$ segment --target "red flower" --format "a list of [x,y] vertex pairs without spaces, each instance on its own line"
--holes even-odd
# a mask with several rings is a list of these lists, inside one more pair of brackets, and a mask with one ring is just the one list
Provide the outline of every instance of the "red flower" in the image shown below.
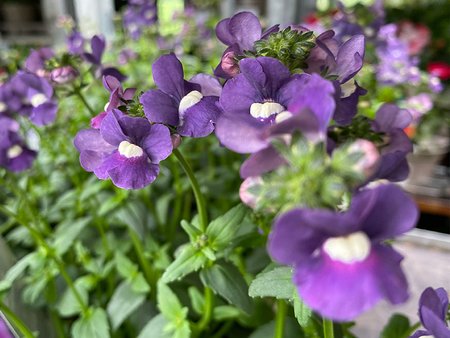
[[435,61],[437,62],[432,62],[428,64],[427,69],[430,74],[440,78],[441,80],[445,80],[450,79],[450,65],[444,62],[440,61]]

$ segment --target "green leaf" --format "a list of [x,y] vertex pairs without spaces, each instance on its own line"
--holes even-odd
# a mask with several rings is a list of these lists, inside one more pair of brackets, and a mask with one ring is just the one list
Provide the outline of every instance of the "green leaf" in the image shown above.
[[250,298],[248,296],[248,286],[243,277],[237,268],[230,264],[216,264],[201,271],[200,277],[204,285],[211,287],[213,291],[223,297],[230,303],[237,306],[247,313],[250,313],[252,306]]
[[108,323],[107,316],[104,310],[100,308],[90,309],[90,311],[86,315],[82,316],[74,323],[72,327],[71,332],[72,337],[81,338],[109,338],[110,336],[109,327]]
[[146,297],[141,293],[137,293],[133,291],[132,287],[128,281],[123,281],[117,288],[111,298],[108,304],[107,308],[107,312],[111,321],[112,327],[114,331],[144,302]]
[[138,273],[138,269],[136,265],[132,263],[133,262],[126,257],[126,256],[119,252],[116,252],[115,257],[116,267],[118,272],[123,278],[128,279],[132,278]]
[[161,312],[165,317],[167,319],[172,322],[177,322],[181,319],[185,319],[187,314],[187,309],[183,308],[178,298],[172,290],[164,283],[160,282],[158,286],[157,298],[158,306]]
[[158,314],[158,315],[152,318],[146,325],[142,330],[139,335],[138,338],[172,338],[172,335],[168,332],[167,332],[163,329],[168,325],[168,321],[166,319],[162,314]]
[[295,288],[292,282],[292,269],[289,267],[278,267],[270,271],[266,271],[259,274],[255,278],[250,285],[249,289],[249,293],[250,297],[274,297],[278,299],[292,299],[294,294]]
[[54,234],[54,242],[53,244],[58,255],[62,255],[67,252],[67,251],[84,228],[88,225],[91,220],[91,217],[87,217],[74,221],[70,220],[62,222],[57,228]]
[[26,268],[32,264],[35,259],[37,259],[41,258],[37,252],[32,252],[23,257],[12,266],[7,272],[4,278],[4,280],[6,280],[10,282],[14,282],[25,270]]
[[244,205],[240,204],[233,208],[223,215],[217,218],[210,223],[206,231],[207,236],[210,244],[213,249],[217,251],[228,247],[235,237],[242,222],[247,214],[247,209]]
[[168,283],[181,278],[190,273],[196,271],[204,266],[208,260],[202,252],[192,246],[193,245],[187,244],[182,250],[182,251],[176,258],[169,266],[164,273],[161,280],[165,283]]
[[134,292],[140,294],[145,294],[149,292],[150,291],[150,287],[141,272],[139,272],[131,281],[131,287]]
[[187,233],[189,237],[191,242],[195,242],[198,236],[201,236],[202,232],[196,227],[192,224],[184,220],[181,221],[181,226],[186,233]]
[[[283,338],[303,338],[305,337],[300,330],[296,322],[291,317],[286,317],[285,322],[284,333]],[[266,338],[274,336],[275,328],[275,320],[268,323],[257,328],[248,338]]]
[[380,338],[405,338],[409,336],[411,330],[410,323],[409,319],[405,316],[400,314],[394,314],[390,319],[388,323],[385,327],[381,333]]
[[306,306],[306,304],[301,300],[300,299],[297,292],[295,292],[293,303],[294,307],[294,314],[298,322],[301,327],[307,327],[310,323],[312,319],[312,310]]
[[192,307],[194,311],[198,314],[202,314],[204,309],[205,301],[204,303],[204,298],[200,291],[194,286],[192,286],[188,288],[188,292]]
[[[66,288],[66,289],[57,305],[57,309],[61,317],[71,317],[82,312],[82,309],[77,299],[74,294],[70,288]],[[88,286],[84,283],[83,279],[77,279],[74,284],[75,287],[82,299],[85,304],[88,303]]]

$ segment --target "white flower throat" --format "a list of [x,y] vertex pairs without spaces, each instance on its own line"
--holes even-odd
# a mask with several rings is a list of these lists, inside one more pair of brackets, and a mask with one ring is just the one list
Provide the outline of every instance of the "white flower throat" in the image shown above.
[[348,264],[363,261],[369,256],[371,248],[371,243],[367,235],[363,232],[359,231],[346,236],[330,238],[323,243],[323,248],[330,258],[333,260]]
[[141,157],[144,153],[142,148],[138,146],[127,141],[122,141],[119,145],[118,150],[119,154],[127,158],[130,158]]
[[181,99],[178,110],[179,112],[180,125],[182,125],[184,121],[184,116],[186,111],[193,106],[199,102],[200,102],[203,97],[203,96],[199,91],[195,90],[190,92]]
[[37,107],[42,104],[46,102],[47,101],[47,97],[43,94],[42,93],[39,93],[35,94],[31,97],[30,102],[33,107]]
[[252,104],[250,108],[250,113],[252,117],[257,118],[263,118],[261,119],[269,118],[271,115],[278,114],[285,111],[285,107],[278,103],[269,101],[269,102],[260,103],[258,102]]
[[15,146],[10,147],[7,152],[7,156],[9,159],[13,159],[18,157],[19,156],[23,153],[23,149],[22,147],[18,145],[13,145]]

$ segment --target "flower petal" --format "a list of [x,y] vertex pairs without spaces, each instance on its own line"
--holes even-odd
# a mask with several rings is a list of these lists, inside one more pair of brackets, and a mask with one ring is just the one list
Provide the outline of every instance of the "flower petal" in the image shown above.
[[152,125],[150,131],[140,144],[145,151],[151,162],[156,164],[165,159],[171,154],[173,146],[169,129],[163,125],[156,124]]
[[275,169],[283,165],[287,164],[286,160],[271,146],[266,148],[252,154],[248,157],[242,165],[240,169],[240,174],[242,178],[247,178],[253,176],[257,176]]
[[178,104],[176,100],[167,94],[159,90],[149,90],[141,95],[140,102],[143,106],[144,112],[148,120],[153,123],[160,123],[167,124],[173,126],[177,126],[179,122]]
[[152,66],[152,72],[155,83],[160,90],[174,98],[179,101],[183,98],[185,94],[184,85],[184,77],[183,68],[181,63],[173,53],[171,54],[163,55],[154,62]]
[[208,96],[210,97],[205,97],[198,103],[186,110],[184,114],[184,120],[181,126],[177,128],[178,133],[183,136],[196,137],[203,137],[211,134],[214,130],[214,125],[221,113],[221,110],[217,107],[218,97]]

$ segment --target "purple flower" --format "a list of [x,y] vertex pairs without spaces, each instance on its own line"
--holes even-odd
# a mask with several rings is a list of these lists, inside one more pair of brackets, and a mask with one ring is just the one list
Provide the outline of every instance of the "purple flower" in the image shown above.
[[0,316],[0,337],[3,338],[13,338],[13,336],[9,328],[3,319]]
[[159,172],[159,162],[168,157],[172,151],[172,143],[169,128],[158,124],[152,125],[144,118],[132,118],[115,109],[110,112],[104,117],[99,130],[95,129],[81,130],[76,136],[74,142],[75,146],[80,153],[80,164],[86,170],[92,172],[100,179],[110,178],[115,185],[124,189],[140,189],[152,183],[156,178]]
[[42,48],[38,50],[32,50],[31,52],[25,61],[25,69],[29,72],[33,73],[41,77],[47,77],[48,75],[47,70],[46,72],[45,65],[46,61],[54,57],[55,56],[54,51],[50,48]]
[[409,173],[409,167],[406,157],[408,153],[412,152],[412,144],[406,133],[402,130],[411,123],[412,118],[407,110],[398,108],[395,104],[383,104],[377,112],[375,120],[372,124],[372,130],[384,134],[385,145],[380,149],[381,157],[380,165],[373,179],[387,179],[391,181],[396,182],[406,179]]
[[[254,153],[267,148],[270,144],[270,127],[285,120],[293,115],[299,114],[308,109],[319,119],[320,129],[325,130],[334,110],[335,106],[333,95],[334,89],[333,84],[317,75],[304,74],[292,76],[287,68],[278,60],[268,57],[259,57],[255,59],[248,58],[241,61],[241,73],[232,79],[228,80],[222,91],[220,102],[224,112],[217,122],[216,133],[221,143],[231,150],[241,153]],[[272,133],[278,133],[277,127]]]
[[450,329],[447,325],[446,321],[449,302],[448,294],[444,288],[440,288],[434,289],[429,287],[423,291],[419,301],[419,316],[422,324],[426,330],[419,330],[409,337],[411,338],[427,337],[446,338],[450,337]]
[[405,107],[409,112],[412,116],[413,123],[417,123],[423,115],[430,111],[433,107],[433,101],[431,95],[426,93],[420,93],[420,94],[407,98],[405,103]]
[[403,257],[390,246],[382,242],[404,233],[414,227],[418,214],[417,208],[411,199],[397,187],[393,185],[382,185],[374,189],[364,190],[354,196],[349,209],[345,212],[335,212],[328,210],[299,208],[286,212],[277,218],[269,237],[268,250],[272,257],[280,263],[293,266],[294,270],[293,280],[301,299],[311,308],[327,318],[339,321],[350,321],[385,297],[393,304],[403,303],[408,298],[407,281],[400,267]]
[[123,17],[123,23],[125,28],[132,39],[138,39],[141,35],[144,28],[153,25],[157,20],[157,10],[156,5],[153,0],[148,0],[144,1],[140,1],[130,2],[125,11]]
[[14,120],[5,116],[0,116],[0,166],[14,172],[19,172],[30,168],[36,156],[36,153],[28,148],[25,143],[19,135],[19,124]]
[[80,32],[74,29],[71,33],[67,38],[66,42],[69,53],[76,55],[81,55],[85,52],[84,47],[85,43],[85,39],[83,37]]
[[183,69],[182,65],[174,54],[162,55],[152,66],[153,77],[158,89],[145,92],[140,98],[146,116],[151,123],[163,123],[177,128],[177,132],[182,136],[199,137],[203,137],[209,135],[214,129],[214,125],[217,119],[220,114],[220,110],[216,104],[218,100],[217,96],[208,96],[212,91],[203,92],[201,85],[188,81],[184,80]]
[[278,25],[272,27],[263,33],[261,25],[258,18],[252,12],[240,12],[229,18],[224,19],[219,22],[216,27],[216,34],[218,39],[228,47],[224,52],[222,56],[221,61],[214,72],[215,75],[220,77],[227,78],[235,76],[239,71],[239,67],[237,64],[236,57],[243,55],[244,51],[248,51],[253,50],[254,43],[259,40],[265,38],[272,33],[278,31]]
[[129,48],[124,48],[119,54],[118,58],[118,62],[120,65],[124,65],[131,61],[136,59],[138,58],[138,54],[136,52]]
[[78,77],[79,73],[76,69],[71,66],[62,66],[64,67],[59,67],[52,70],[50,74],[50,78],[52,82],[56,84],[61,85],[67,84],[71,82],[77,77]]
[[136,88],[128,88],[124,90],[120,82],[117,78],[113,76],[108,75],[103,77],[103,84],[106,89],[111,93],[110,96],[109,101],[105,107],[105,111],[109,111],[113,109],[117,108],[123,105],[126,105],[128,100],[132,100],[136,92]]
[[121,82],[125,80],[126,76],[122,74],[119,70],[113,67],[106,67],[101,63],[102,59],[106,46],[106,42],[104,38],[100,36],[96,35],[91,39],[91,53],[85,52],[81,56],[88,62],[92,64],[94,68],[95,76],[99,78],[103,76],[110,75],[115,77]]

